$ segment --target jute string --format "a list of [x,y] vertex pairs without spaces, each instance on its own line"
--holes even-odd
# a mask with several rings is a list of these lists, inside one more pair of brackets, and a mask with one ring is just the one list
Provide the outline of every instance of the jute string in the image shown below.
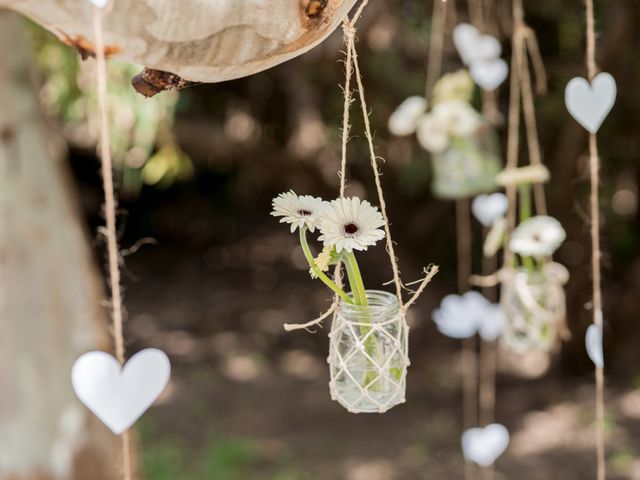
[[430,104],[432,100],[434,86],[441,74],[444,43],[448,5],[446,0],[434,0],[431,25],[431,32],[428,57],[426,83],[425,86],[425,95]]
[[[478,375],[477,341],[476,335],[462,340],[463,423],[464,430],[477,426],[478,420]],[[465,293],[469,288],[469,281],[472,271],[472,236],[469,199],[458,199],[456,203],[456,238],[458,290],[460,294]],[[477,467],[466,459],[465,464],[465,479],[470,480],[476,477]]]
[[[533,165],[538,165],[542,164],[542,157],[538,134],[535,109],[535,104],[532,84],[528,59],[524,54],[527,49],[527,45],[532,43],[537,45],[534,32],[529,27],[524,27],[523,34],[523,44],[522,48],[523,54],[519,66],[520,70],[518,74],[521,80],[521,89],[525,125],[529,155],[529,162]],[[547,215],[547,208],[543,183],[534,183],[533,188],[535,206],[537,214],[542,215]]]
[[[523,51],[522,29],[524,13],[521,0],[513,0],[513,16],[514,24],[512,40],[512,49],[509,104],[508,116],[507,149],[506,169],[516,169],[518,165],[520,114],[520,107],[521,87],[519,75]],[[516,226],[517,216],[517,185],[508,183],[505,188],[509,206],[507,214],[507,236],[511,233]],[[504,253],[503,267],[509,267],[513,262],[513,253],[507,248]]]
[[[490,9],[490,5],[484,5],[482,0],[468,0],[468,8],[470,21],[480,32],[485,33],[489,30],[486,12]],[[493,125],[498,125],[503,122],[503,118],[497,106],[496,91],[489,91],[482,89],[481,93],[482,97],[482,112],[486,119]]]
[[[590,167],[590,178],[591,192],[590,197],[591,219],[592,264],[593,312],[593,323],[603,329],[603,319],[601,281],[601,249],[600,245],[599,174],[600,164],[596,134],[590,134],[589,141]],[[596,423],[597,480],[605,480],[606,476],[604,406],[604,373],[603,368],[596,366],[595,370],[596,382]],[[595,24],[593,0],[586,0],[586,24],[587,46],[586,59],[589,81],[591,82],[597,74]]]
[[[353,102],[351,88],[352,79],[355,73],[357,87],[363,118],[371,165],[374,177],[381,213],[385,222],[386,249],[388,253],[393,274],[393,281],[400,306],[400,310],[404,314],[408,309],[419,297],[438,271],[438,266],[431,265],[423,270],[425,276],[419,281],[420,285],[405,304],[402,293],[405,288],[401,280],[387,213],[387,208],[377,163],[378,159],[375,150],[362,78],[355,43],[356,30],[355,26],[369,0],[363,0],[354,14],[350,19],[346,18],[343,23],[344,39],[346,48],[345,55],[345,83],[343,89],[343,109],[341,157],[339,176],[340,182],[340,198],[344,198],[346,187],[347,151],[350,132],[350,107]],[[339,305],[340,298],[336,295],[330,308],[315,320],[302,324],[285,324],[284,328],[288,331],[303,329],[307,329],[320,324],[327,318],[336,313]],[[338,285],[342,285],[341,264],[335,267],[335,280]]]
[[[480,341],[478,395],[479,410],[478,417],[480,426],[487,425],[493,422],[495,416],[496,366],[497,359],[495,342]],[[488,31],[487,16],[491,6],[485,6],[482,0],[468,0],[469,17],[478,30],[484,33]],[[483,115],[493,124],[499,124],[502,118],[497,106],[495,92],[482,90],[482,107]],[[482,263],[483,275],[495,271],[496,267],[496,256],[490,257],[483,256]],[[481,469],[482,479],[491,480],[494,476],[494,470],[492,465]],[[496,292],[496,287],[487,287],[482,290],[484,295],[491,300],[495,300]],[[484,229],[484,237],[488,233],[488,229]]]
[[370,161],[374,177],[381,213],[385,221],[386,245],[392,269],[394,284],[401,308],[403,307],[402,292],[402,283],[400,277],[394,245],[391,234],[386,205],[378,167],[378,158],[376,154],[372,136],[368,109],[359,65],[357,52],[355,48],[355,30],[348,30],[346,35],[348,42],[347,48],[351,50],[354,69],[365,130],[365,135],[369,149]]
[[[113,179],[113,168],[110,147],[110,138],[107,109],[106,90],[107,75],[102,22],[102,10],[94,6],[93,15],[93,23],[96,49],[97,71],[97,89],[99,106],[100,128],[99,138],[100,144],[101,171],[105,198],[105,211],[109,277],[111,297],[111,308],[116,359],[123,365],[125,361],[125,352],[123,332],[123,316],[122,297],[120,283],[120,259],[116,228],[116,203]],[[123,479],[132,480],[132,468],[130,438],[129,431],[124,431],[121,436],[122,442],[123,468]]]
[[[513,0],[513,23],[511,81],[509,107],[507,159],[507,169],[514,169],[518,167],[521,103],[525,122],[525,130],[528,148],[529,163],[533,165],[539,165],[543,164],[536,119],[534,94],[530,70],[528,53],[532,61],[536,77],[537,93],[541,94],[546,92],[546,74],[535,34],[532,29],[525,24],[522,0]],[[508,234],[516,227],[517,188],[515,184],[507,184],[506,191],[509,201],[508,224]],[[535,182],[533,186],[534,203],[537,214],[543,215],[547,214],[547,209],[543,183]],[[506,251],[504,261],[505,266],[511,264],[513,257],[511,253]]]
[[[462,392],[463,400],[462,404],[463,426],[465,430],[476,426],[478,409],[478,388],[476,338],[462,339]],[[463,293],[469,288],[468,281],[471,272],[471,225],[469,213],[469,201],[465,199],[456,200],[456,242],[458,287],[459,293]],[[434,0],[432,23],[432,33],[430,41],[426,83],[426,96],[430,100],[433,94],[433,89],[442,69],[442,55],[444,44],[446,21],[446,15],[448,6],[446,0]],[[476,468],[471,462],[465,460],[465,480],[471,480],[475,478]]]

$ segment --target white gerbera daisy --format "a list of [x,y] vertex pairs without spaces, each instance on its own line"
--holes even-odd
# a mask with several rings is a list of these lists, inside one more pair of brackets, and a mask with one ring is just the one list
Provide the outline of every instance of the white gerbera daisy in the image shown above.
[[313,197],[309,195],[298,196],[295,192],[290,191],[285,193],[281,193],[278,197],[274,198],[272,204],[273,210],[270,214],[275,217],[282,217],[279,223],[287,223],[291,224],[291,233],[295,232],[296,229],[305,226],[313,233],[318,224],[318,216],[326,207],[328,203],[317,197]]
[[320,215],[319,222],[319,229],[321,233],[319,240],[323,241],[325,246],[334,246],[339,254],[343,249],[349,252],[356,250],[367,250],[368,246],[372,246],[386,235],[380,227],[384,226],[385,222],[380,212],[367,201],[362,201],[357,197],[334,199]]
[[418,120],[426,111],[428,106],[427,101],[424,97],[416,96],[411,96],[404,100],[396,109],[389,118],[388,123],[389,131],[393,134],[399,136],[405,136],[414,133],[416,130]]
[[509,247],[511,251],[522,256],[535,257],[543,257],[552,255],[565,239],[566,235],[565,231],[559,221],[552,217],[548,216],[535,216],[521,223],[514,231],[509,242]]
[[427,114],[421,117],[418,122],[417,133],[417,138],[421,146],[426,150],[434,154],[441,153],[449,147],[449,139],[446,126],[439,119],[432,115]]

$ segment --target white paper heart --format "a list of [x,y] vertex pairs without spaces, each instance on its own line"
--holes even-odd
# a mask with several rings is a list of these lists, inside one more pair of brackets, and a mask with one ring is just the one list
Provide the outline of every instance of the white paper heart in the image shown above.
[[468,338],[476,334],[478,330],[478,326],[477,317],[475,313],[481,305],[487,302],[486,298],[477,292],[472,291],[462,295],[451,294],[444,297],[440,304],[440,307],[433,312],[432,316],[437,328],[443,335],[457,339]]
[[116,434],[120,434],[129,428],[153,403],[165,388],[169,380],[171,367],[169,360],[165,353],[157,349],[145,349],[132,356],[123,368],[112,355],[99,351],[89,352],[79,357],[73,366],[71,376],[73,389],[80,400],[87,407],[111,430]]
[[508,65],[502,58],[492,58],[494,59],[480,60],[474,60],[471,64],[470,69],[470,73],[474,81],[482,88],[487,91],[492,91],[499,87],[504,82],[508,75],[509,69]]
[[509,443],[509,432],[502,424],[491,424],[484,428],[473,428],[465,431],[462,435],[462,446],[464,455],[466,459],[484,467],[491,466],[506,449]]
[[433,312],[432,316],[437,328],[443,335],[457,339],[468,338],[478,333],[486,341],[494,341],[499,337],[503,330],[505,322],[504,312],[499,304],[492,304],[482,295],[474,290],[461,295],[450,294],[443,298],[438,309]]
[[567,85],[565,91],[565,102],[568,110],[572,117],[590,133],[596,133],[607,116],[613,107],[616,99],[617,89],[614,77],[607,73],[603,72],[595,76],[591,84],[586,79],[578,77],[572,79]]
[[593,324],[588,327],[585,338],[586,349],[589,357],[597,367],[602,368],[604,367],[603,342],[603,336],[602,327],[595,324]]
[[487,342],[491,342],[497,340],[503,332],[506,321],[506,317],[502,305],[498,304],[489,304],[484,307],[480,313],[481,317],[478,328],[478,333],[483,340]]
[[90,3],[99,8],[104,8],[109,2],[109,0],[89,0]]
[[484,194],[476,196],[472,202],[472,212],[476,219],[483,225],[487,227],[492,226],[495,221],[501,218],[506,214],[508,207],[508,199],[503,193],[494,193],[492,194]]
[[470,24],[466,23],[461,23],[455,27],[453,34],[453,40],[457,50],[461,58],[467,66],[476,60],[485,60],[500,57],[502,50],[500,42],[494,37],[490,35],[484,35],[479,32],[477,28]]

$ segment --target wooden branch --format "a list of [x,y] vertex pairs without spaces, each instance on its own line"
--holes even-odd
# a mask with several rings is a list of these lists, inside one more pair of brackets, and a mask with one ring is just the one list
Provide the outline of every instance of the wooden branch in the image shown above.
[[[300,55],[324,40],[340,23],[357,0],[150,0],[115,1],[105,8],[104,17],[106,54],[143,65],[150,70],[174,75],[169,82],[174,87],[182,82],[219,82],[254,74]],[[78,49],[84,57],[95,54],[91,29],[92,5],[86,0],[59,0],[55,2],[44,2],[40,0],[0,0],[0,6],[15,10],[29,17],[49,30],[66,43]]]

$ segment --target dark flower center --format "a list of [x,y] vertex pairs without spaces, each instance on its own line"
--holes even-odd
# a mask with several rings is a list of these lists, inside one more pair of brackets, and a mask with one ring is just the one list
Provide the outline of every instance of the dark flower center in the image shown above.
[[353,236],[358,233],[359,229],[359,227],[354,223],[348,223],[343,226],[343,230],[346,235],[349,236]]
[[308,216],[312,215],[312,212],[308,210],[304,209],[300,209],[299,211],[298,209],[298,214],[302,216]]

